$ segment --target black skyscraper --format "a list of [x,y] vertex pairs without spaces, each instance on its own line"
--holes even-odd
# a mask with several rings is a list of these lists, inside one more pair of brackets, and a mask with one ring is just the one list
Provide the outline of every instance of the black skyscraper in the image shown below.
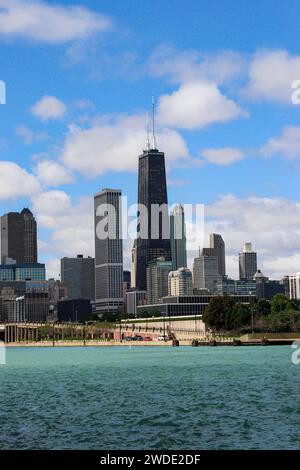
[[[150,150],[150,145],[148,142],[148,147],[139,158],[138,191],[138,203],[146,207],[147,211],[148,227],[147,236],[140,236],[137,241],[137,262],[136,285],[139,290],[147,290],[147,281],[146,270],[149,262],[163,256],[166,261],[171,259],[170,237],[165,231],[169,232],[169,217],[167,212],[160,211],[158,224],[155,224],[155,217],[151,217],[151,208],[155,205],[168,204],[167,193],[165,163],[165,154],[154,148]],[[154,224],[157,225],[157,230],[158,236],[154,237],[150,230],[154,228]],[[138,227],[138,232],[142,234],[141,222]],[[155,147],[155,139],[153,139],[153,147]]]

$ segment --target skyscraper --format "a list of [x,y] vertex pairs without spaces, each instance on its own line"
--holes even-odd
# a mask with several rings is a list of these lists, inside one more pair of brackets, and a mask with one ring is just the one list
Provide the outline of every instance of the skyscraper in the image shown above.
[[184,213],[184,207],[180,204],[175,207],[170,216],[170,233],[171,251],[173,270],[177,270],[182,267],[186,267],[187,263],[186,244],[185,222]]
[[245,243],[243,252],[239,254],[239,278],[242,279],[253,279],[254,276],[257,271],[257,253],[252,251],[252,244],[248,242],[246,243]]
[[88,299],[94,301],[95,299],[95,260],[91,257],[84,257],[78,254],[76,258],[65,257],[61,259],[61,281],[67,286],[68,298],[71,299]]
[[185,296],[193,294],[193,284],[192,275],[191,271],[187,268],[182,267],[177,270],[170,272],[168,278],[168,296]]
[[161,257],[149,263],[147,269],[147,296],[148,304],[157,304],[160,299],[168,295],[168,276],[172,269],[172,262],[166,260],[162,257]]
[[[137,230],[138,234],[137,243],[137,260],[136,285],[139,290],[147,290],[147,277],[146,272],[148,263],[160,257],[164,257],[166,261],[171,261],[171,251],[170,242],[168,204],[166,179],[165,164],[165,155],[156,148],[154,124],[154,106],[153,108],[153,138],[151,147],[148,137],[147,148],[139,157],[138,180],[138,198],[139,208],[138,212],[139,218]],[[158,214],[157,208],[160,209]]]
[[107,312],[116,313],[123,307],[123,251],[121,220],[121,191],[114,189],[105,189],[94,195],[95,244],[95,286],[96,308],[97,313],[103,313]]
[[32,213],[28,208],[24,208],[21,213],[15,212],[11,212],[2,216],[1,219],[1,264],[5,264],[13,261],[18,264],[31,263],[37,263],[37,223]]
[[225,244],[221,235],[213,233],[211,234],[210,235],[210,247],[208,248],[203,248],[202,253],[205,256],[216,256],[218,259],[218,272],[221,277],[225,276],[226,274],[225,251]]
[[194,259],[193,272],[193,278],[194,288],[201,290],[204,289],[209,289],[212,294],[214,289],[215,284],[220,278],[218,270],[218,260],[217,256],[206,256],[202,255]]
[[131,286],[132,288],[136,288],[136,284],[137,264],[137,240],[134,240],[134,244],[131,253]]

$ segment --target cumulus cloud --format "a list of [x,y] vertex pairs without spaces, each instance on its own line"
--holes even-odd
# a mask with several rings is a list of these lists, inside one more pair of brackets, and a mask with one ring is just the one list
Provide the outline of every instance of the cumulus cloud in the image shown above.
[[63,256],[75,256],[80,253],[87,255],[93,255],[94,251],[93,210],[93,199],[90,197],[82,197],[78,203],[73,204],[71,198],[66,192],[58,190],[51,190],[38,193],[32,199],[32,207],[37,219],[40,228],[50,229],[50,235],[49,239],[41,244],[41,250],[44,257],[54,260]]
[[53,96],[43,96],[31,109],[32,114],[37,117],[43,121],[46,121],[52,119],[61,119],[65,115],[67,110],[65,105],[62,101],[57,98]]
[[283,276],[300,270],[299,259],[300,219],[300,202],[281,198],[261,198],[256,196],[240,199],[231,195],[221,197],[211,204],[205,207],[206,221],[205,229],[207,234],[211,232],[221,233],[226,243],[226,251],[230,261],[228,273],[232,276],[238,276],[238,264],[234,262],[246,241],[252,241],[254,250],[258,252],[258,267],[262,269],[265,275],[275,278],[279,278]]
[[250,64],[249,69],[249,81],[243,91],[244,95],[250,99],[272,101],[287,104],[292,104],[292,91],[291,87],[294,80],[300,79],[300,55],[291,55],[287,50],[263,50],[257,52]]
[[223,95],[215,84],[202,81],[197,81],[184,84],[177,90],[168,95],[164,95],[159,98],[158,115],[158,119],[161,124],[178,128],[189,129],[203,128],[211,124],[221,122],[226,122],[238,117],[245,115],[235,102]]
[[201,156],[206,160],[211,163],[225,166],[241,160],[245,158],[245,152],[237,148],[228,147],[226,148],[206,148],[201,151]]
[[283,129],[282,134],[277,137],[270,138],[260,151],[263,156],[271,156],[278,155],[289,160],[294,160],[300,157],[300,126],[288,126]]
[[25,170],[15,163],[7,161],[0,161],[0,200],[7,200],[11,198],[22,197],[27,197],[32,195],[39,191],[39,183],[36,177]]
[[17,37],[38,41],[55,44],[71,41],[78,39],[85,39],[96,33],[110,30],[112,27],[112,22],[110,18],[106,16],[92,11],[85,7],[79,6],[64,6],[55,4],[51,4],[45,1],[39,0],[0,0],[0,35],[7,37]]
[[[95,177],[109,171],[136,171],[138,162],[137,157],[139,151],[141,154],[146,145],[146,133],[145,124],[147,120],[146,115],[134,115],[132,116],[118,116],[114,119],[97,123],[88,128],[83,128],[76,126],[71,126],[70,131],[65,141],[61,157],[62,161],[67,167],[80,172],[89,177]],[[157,134],[157,139],[158,147],[164,150],[167,156],[167,161],[170,165],[179,160],[184,160],[189,158],[187,146],[184,140],[176,131],[165,128],[162,128]]]
[[56,161],[50,160],[40,160],[36,165],[34,171],[39,181],[43,184],[47,186],[53,186],[55,187],[64,184],[73,183],[74,179],[71,172],[67,169],[60,163]]
[[165,77],[173,83],[180,84],[197,80],[204,81],[211,81],[218,84],[221,84],[236,76],[242,74],[246,67],[246,63],[241,54],[231,51],[224,51],[217,54],[204,54],[195,50],[178,50],[173,47],[166,45],[160,45],[151,55],[146,65],[146,70],[151,76],[158,77]]

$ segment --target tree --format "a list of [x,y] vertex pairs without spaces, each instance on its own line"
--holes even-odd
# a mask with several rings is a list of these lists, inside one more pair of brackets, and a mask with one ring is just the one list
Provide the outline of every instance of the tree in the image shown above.
[[233,298],[226,295],[222,296],[213,297],[204,312],[202,319],[205,324],[213,328],[217,331],[219,331],[223,329],[227,329],[227,321],[230,320],[231,315],[233,307],[235,304],[234,298]]
[[228,315],[227,325],[227,329],[235,329],[249,324],[251,320],[251,313],[249,307],[245,305],[238,303],[236,303],[233,307],[231,311],[230,315]]
[[269,300],[263,299],[261,299],[257,302],[255,312],[256,310],[256,315],[259,317],[267,317],[271,312],[271,303]]

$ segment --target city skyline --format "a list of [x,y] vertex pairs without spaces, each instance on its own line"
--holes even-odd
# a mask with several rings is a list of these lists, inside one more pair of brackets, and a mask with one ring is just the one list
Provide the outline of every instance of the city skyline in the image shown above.
[[[166,154],[169,203],[204,203],[206,208],[206,233],[222,233],[227,249],[227,275],[238,278],[238,253],[247,239],[251,240],[260,256],[259,268],[271,278],[280,278],[285,274],[299,271],[300,206],[298,185],[299,133],[298,123],[300,107],[292,103],[292,82],[300,78],[300,61],[297,43],[298,22],[294,15],[297,4],[293,0],[287,5],[239,5],[239,15],[235,18],[230,14],[234,8],[223,9],[217,1],[199,3],[191,0],[187,9],[177,2],[173,10],[165,2],[145,1],[138,18],[126,0],[105,6],[105,11],[90,1],[83,2],[89,14],[84,21],[85,38],[77,28],[69,0],[61,5],[70,21],[69,34],[62,29],[57,37],[32,8],[33,25],[20,30],[14,21],[18,13],[11,2],[9,30],[0,29],[3,64],[0,79],[6,83],[6,104],[0,106],[0,176],[3,183],[0,190],[0,209],[2,214],[27,206],[32,208],[40,227],[39,251],[41,262],[47,262],[48,277],[58,276],[60,257],[78,254],[93,255],[93,194],[103,187],[120,187],[131,203],[136,202],[137,156],[145,148],[147,118],[152,93],[157,98],[157,145]],[[264,24],[256,19],[267,16],[273,24],[265,43]],[[131,243],[124,247],[124,267],[130,268]],[[149,22],[150,11],[153,20],[162,28],[154,35]],[[50,2],[39,2],[42,9],[49,8],[55,17],[56,10]],[[197,254],[188,248],[188,267]]]

